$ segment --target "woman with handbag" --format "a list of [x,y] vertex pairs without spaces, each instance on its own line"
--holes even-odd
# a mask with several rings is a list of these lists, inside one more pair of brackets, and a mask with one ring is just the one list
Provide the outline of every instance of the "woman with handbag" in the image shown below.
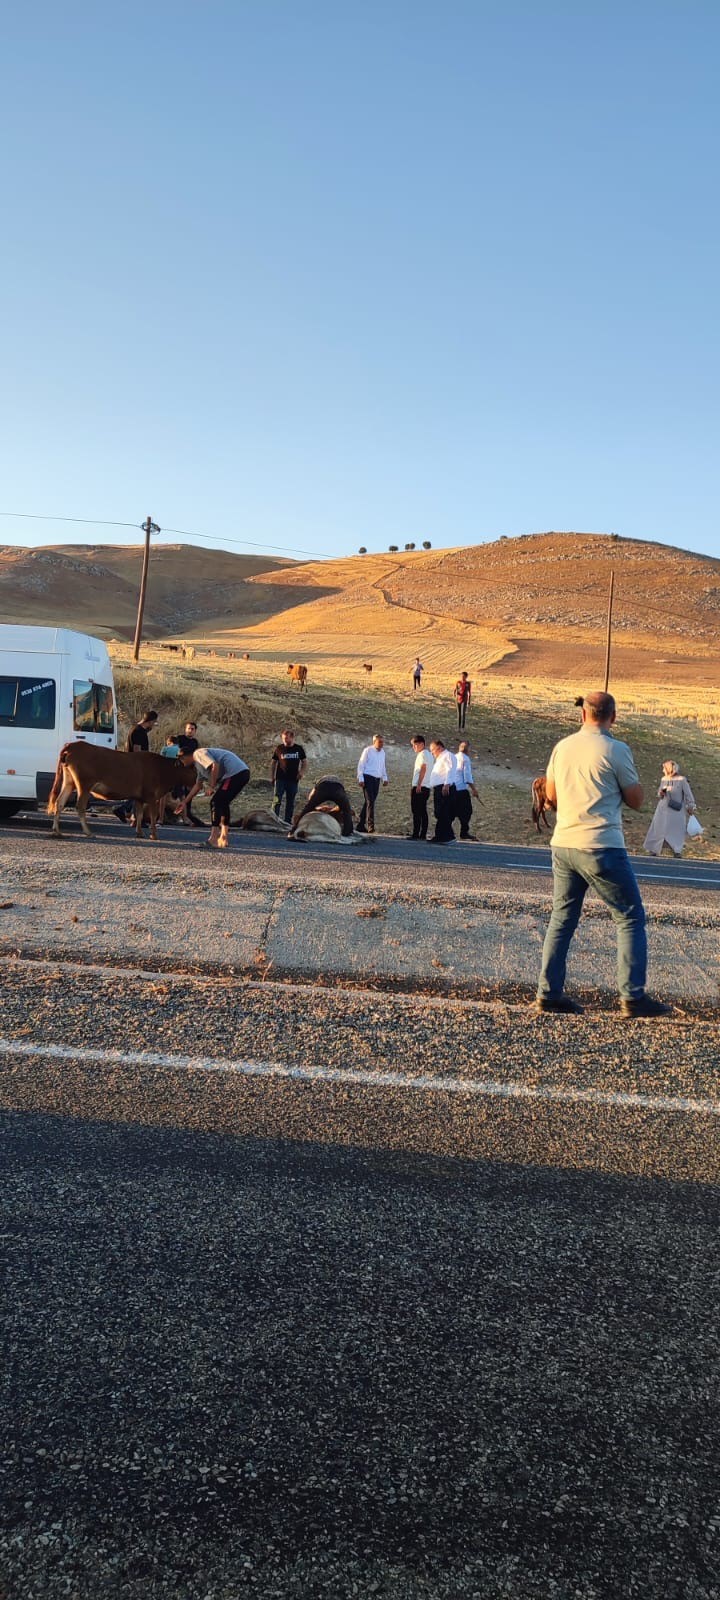
[[680,772],[676,761],[668,760],[663,763],[661,784],[658,793],[658,803],[644,843],[644,849],[651,855],[660,856],[664,843],[668,844],[677,858],[681,857],[686,837],[687,816],[695,813],[695,800],[688,781]]

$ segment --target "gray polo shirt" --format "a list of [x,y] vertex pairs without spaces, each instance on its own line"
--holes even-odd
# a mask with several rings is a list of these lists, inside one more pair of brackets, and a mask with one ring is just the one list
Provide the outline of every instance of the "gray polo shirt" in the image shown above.
[[630,748],[609,733],[586,723],[579,731],[561,740],[552,750],[546,776],[554,782],[557,793],[557,820],[552,841],[553,846],[590,850],[625,847],[622,820],[622,790],[640,781]]

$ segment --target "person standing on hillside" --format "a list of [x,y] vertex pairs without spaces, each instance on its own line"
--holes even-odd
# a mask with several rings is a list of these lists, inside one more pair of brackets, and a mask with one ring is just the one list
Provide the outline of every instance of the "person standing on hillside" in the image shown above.
[[433,766],[433,758],[423,735],[417,734],[410,740],[415,757],[411,789],[411,809],[413,821],[413,830],[410,837],[414,840],[426,839],[428,828],[428,801],[430,793],[429,777]]
[[307,760],[305,749],[295,741],[294,730],[287,728],[282,731],[280,741],[273,751],[271,761],[271,777],[274,787],[272,810],[278,817],[283,800],[285,804],[285,820],[288,824],[292,823],[294,809],[299,783],[305,771]]
[[617,715],[614,697],[600,690],[583,697],[581,730],[560,740],[551,753],[546,775],[547,798],[558,814],[552,841],[554,892],[552,913],[544,942],[541,971],[535,1005],[539,1012],[579,1013],[582,1008],[564,994],[568,950],[581,914],[587,890],[591,886],[608,907],[617,929],[617,972],[622,1014],[627,1017],[655,1017],[667,1014],[670,1008],[646,994],[647,947],[645,910],[625,844],[622,823],[622,804],[639,811],[643,802],[643,791],[630,748],[610,734]]
[[412,672],[413,682],[413,692],[420,690],[421,686],[422,674],[424,670],[424,666],[419,657],[416,656]]
[[460,839],[475,841],[469,830],[472,817],[472,797],[480,799],[474,783],[472,766],[470,758],[468,741],[461,741],[456,756],[456,807],[455,814],[460,823]]
[[458,729],[465,729],[467,711],[470,707],[472,692],[472,685],[467,672],[463,671],[455,684],[454,697],[457,707],[458,723]]
[[454,842],[453,820],[455,815],[456,795],[456,758],[440,739],[431,740],[430,748],[433,758],[433,764],[428,781],[433,794],[435,829],[433,837],[429,842],[435,844],[446,844]]
[[363,791],[364,798],[358,823],[358,832],[371,834],[375,832],[375,806],[381,784],[386,787],[389,781],[387,773],[383,737],[377,734],[373,736],[372,744],[364,748],[359,759],[357,771],[357,780]]

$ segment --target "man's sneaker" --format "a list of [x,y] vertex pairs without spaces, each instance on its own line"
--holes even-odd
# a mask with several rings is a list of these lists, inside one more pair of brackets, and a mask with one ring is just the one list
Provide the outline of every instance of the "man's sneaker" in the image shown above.
[[647,995],[636,997],[622,997],[621,1002],[621,1013],[624,1018],[653,1018],[670,1015],[672,1011],[672,1007]]
[[555,1013],[573,1015],[582,1014],[583,1008],[578,1003],[566,996],[538,996],[534,1003],[534,1009],[540,1013]]

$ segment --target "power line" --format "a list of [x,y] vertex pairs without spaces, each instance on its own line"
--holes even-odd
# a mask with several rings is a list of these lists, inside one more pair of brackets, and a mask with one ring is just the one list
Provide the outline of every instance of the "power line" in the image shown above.
[[[239,548],[265,550],[271,550],[288,555],[303,555],[318,559],[326,558],[319,552],[280,546],[260,541],[249,541],[233,539],[228,537],[165,527],[162,532],[185,538],[209,540],[216,543],[228,544]],[[141,531],[143,525],[123,521],[104,519],[0,511],[0,517],[86,525],[131,528]]]

